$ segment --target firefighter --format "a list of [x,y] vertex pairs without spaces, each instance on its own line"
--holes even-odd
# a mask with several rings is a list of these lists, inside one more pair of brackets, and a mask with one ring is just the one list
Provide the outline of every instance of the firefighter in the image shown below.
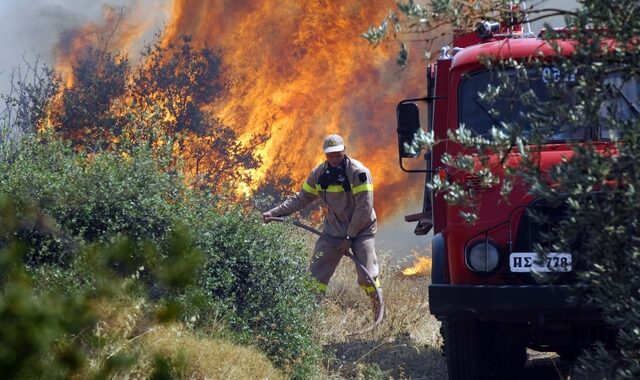
[[330,280],[343,255],[347,255],[351,249],[355,256],[366,268],[374,279],[375,284],[371,283],[363,273],[358,272],[358,284],[373,301],[374,320],[380,311],[381,304],[376,295],[376,287],[379,287],[379,268],[374,246],[374,235],[377,229],[376,213],[373,207],[373,185],[370,171],[360,162],[346,155],[344,142],[341,136],[333,134],[324,138],[323,147],[327,160],[312,170],[299,192],[286,200],[280,205],[264,213],[263,220],[268,223],[272,217],[287,216],[306,207],[319,199],[327,208],[322,235],[317,240],[310,266],[310,271],[321,291],[325,291]]

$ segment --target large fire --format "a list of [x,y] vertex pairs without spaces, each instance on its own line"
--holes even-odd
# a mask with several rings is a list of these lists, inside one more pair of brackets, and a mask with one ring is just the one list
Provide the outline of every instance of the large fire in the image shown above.
[[[395,130],[395,104],[404,97],[424,95],[424,73],[419,64],[404,72],[395,63],[397,45],[381,45],[374,49],[360,36],[370,25],[382,19],[395,4],[388,0],[376,0],[367,2],[319,0],[309,1],[284,0],[246,1],[173,0],[163,43],[168,44],[183,35],[190,35],[197,46],[209,46],[220,50],[229,75],[234,84],[226,97],[212,106],[214,114],[239,133],[242,141],[249,141],[253,133],[266,130],[272,137],[258,152],[264,164],[251,175],[255,187],[267,178],[289,174],[296,182],[293,191],[298,189],[312,167],[322,161],[321,144],[324,136],[331,133],[341,133],[347,142],[347,153],[371,168],[376,190],[376,208],[382,222],[403,204],[416,198],[416,193],[420,191],[419,176],[407,176],[398,169]],[[79,30],[75,37],[62,42],[58,50],[59,67],[66,69],[83,45],[89,44],[87,30]],[[119,26],[126,31],[108,42],[127,54],[130,48],[148,24],[135,24],[134,17]],[[117,16],[106,12],[105,19]],[[96,29],[97,25],[91,24],[84,27]]]

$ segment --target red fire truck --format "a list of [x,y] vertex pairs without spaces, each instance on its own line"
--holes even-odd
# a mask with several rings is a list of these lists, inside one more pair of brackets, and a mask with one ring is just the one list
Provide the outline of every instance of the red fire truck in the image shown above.
[[[486,22],[478,25],[476,33],[455,36],[452,47],[444,47],[437,61],[427,66],[427,97],[401,101],[397,108],[400,166],[405,171],[426,173],[427,185],[438,175],[474,191],[478,208],[477,220],[470,224],[461,217],[462,205],[447,204],[443,195],[425,186],[423,212],[404,218],[418,223],[414,232],[421,236],[432,230],[432,283],[429,287],[429,310],[441,321],[445,352],[450,379],[482,379],[515,378],[526,364],[527,348],[558,353],[561,358],[571,359],[597,340],[610,341],[614,334],[602,321],[597,312],[571,300],[569,287],[577,269],[573,264],[575,252],[550,252],[542,262],[534,248],[554,219],[562,218],[562,207],[551,208],[529,193],[526,184],[516,184],[505,202],[498,186],[483,186],[474,175],[453,169],[443,162],[443,154],[475,153],[461,145],[447,140],[447,131],[463,127],[478,135],[488,136],[490,129],[504,120],[523,119],[528,107],[517,95],[486,105],[480,95],[490,85],[498,85],[498,76],[483,63],[483,58],[528,62],[533,56],[548,64],[531,65],[527,86],[543,98],[548,82],[575,81],[576,72],[566,74],[556,62],[557,53],[550,43],[531,33],[505,28],[500,24]],[[605,147],[610,139],[607,131],[582,130],[555,134],[538,149],[540,169],[544,171],[556,164],[565,156],[571,156],[571,144],[583,139]],[[433,131],[437,143],[424,155],[427,167],[407,168],[407,159],[419,155],[409,148],[418,129]],[[553,283],[539,283],[534,273],[555,272]],[[571,54],[574,48],[570,39],[558,39],[563,54]],[[529,212],[534,209],[548,216],[546,225]],[[509,152],[511,161],[518,162],[518,150]],[[503,75],[511,75],[505,67]]]

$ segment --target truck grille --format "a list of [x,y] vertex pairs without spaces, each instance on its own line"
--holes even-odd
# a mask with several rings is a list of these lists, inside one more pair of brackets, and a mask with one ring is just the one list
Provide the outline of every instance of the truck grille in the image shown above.
[[[552,244],[553,243],[551,234],[553,230],[566,215],[566,207],[551,207],[542,200],[536,200],[531,203],[527,207],[520,220],[517,224],[517,230],[515,234],[513,232],[509,235],[516,238],[511,245],[511,252],[536,252],[536,243],[549,251],[553,251]],[[507,265],[502,275],[503,279],[506,283],[519,284],[535,284],[538,282],[531,273],[511,273]],[[567,273],[554,273],[553,284],[567,284],[573,282],[575,270],[575,264],[576,260],[574,260],[574,265],[573,272]]]
[[[552,242],[549,237],[552,230],[562,219],[566,213],[566,207],[549,207],[543,200],[536,200],[529,205],[523,214],[518,225],[516,236],[512,251],[519,252],[534,252],[536,243],[540,244],[546,249],[551,250]],[[537,220],[532,214],[542,217],[542,220]]]

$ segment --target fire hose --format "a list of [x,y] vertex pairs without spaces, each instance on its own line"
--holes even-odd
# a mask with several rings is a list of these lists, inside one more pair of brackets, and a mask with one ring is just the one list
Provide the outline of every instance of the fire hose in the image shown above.
[[[355,264],[357,268],[375,288],[376,299],[380,306],[372,326],[363,330],[357,332],[349,335],[359,335],[370,331],[377,327],[382,322],[384,315],[384,306],[382,292],[376,281],[363,263],[355,256],[351,250],[344,256],[349,257]],[[314,234],[318,236],[322,236],[322,232],[314,228],[299,221],[292,219],[291,223],[296,226]],[[288,220],[283,217],[269,217],[266,221],[286,222]]]

